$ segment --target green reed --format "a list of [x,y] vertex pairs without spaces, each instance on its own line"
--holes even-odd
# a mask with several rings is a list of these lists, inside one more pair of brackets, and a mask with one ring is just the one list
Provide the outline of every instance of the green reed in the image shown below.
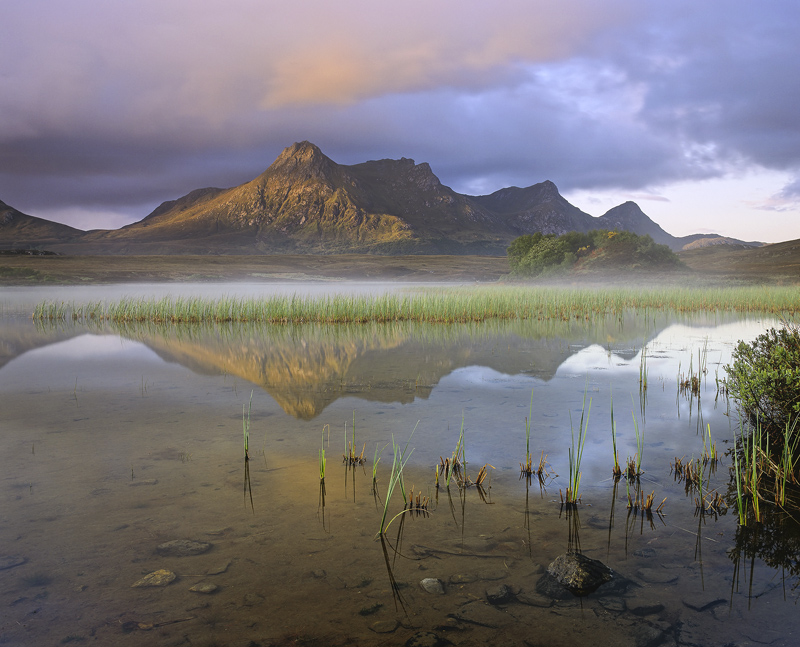
[[251,393],[249,403],[246,409],[246,418],[245,415],[245,407],[243,404],[243,434],[244,450],[245,460],[249,461],[249,441],[250,419],[251,410],[252,404],[253,392],[251,389]]
[[325,433],[327,424],[323,426],[321,434],[321,446],[318,454],[319,468],[320,481],[324,483],[325,475],[326,464],[325,441]]
[[[633,457],[628,457],[626,470],[625,474],[628,479],[638,479],[642,473],[641,467],[643,458],[644,438],[643,430],[640,431],[637,419],[636,419],[634,407],[632,410],[632,416],[637,447],[637,454]],[[633,406],[633,396],[631,396]]]
[[614,417],[613,400],[613,388],[611,394],[611,425],[612,443],[614,464],[613,471],[613,475],[615,479],[619,479],[622,473],[621,467],[619,465],[616,441],[616,425]]
[[489,319],[554,319],[567,321],[621,313],[627,310],[669,310],[684,313],[707,311],[757,312],[790,315],[800,312],[800,300],[796,289],[780,287],[760,288],[739,287],[735,288],[633,288],[611,287],[603,289],[496,285],[484,287],[429,288],[376,295],[276,295],[265,298],[237,297],[204,298],[200,297],[129,298],[107,303],[96,302],[81,304],[50,301],[40,303],[34,309],[33,318],[37,320],[64,320],[169,323],[253,322],[286,324],[311,323],[351,323],[413,321],[436,323],[458,323],[482,321]]
[[569,507],[575,507],[580,499],[579,492],[581,477],[580,467],[588,430],[589,415],[591,410],[592,398],[589,399],[588,410],[586,404],[586,397],[587,387],[584,392],[582,407],[581,417],[578,429],[578,436],[576,444],[575,431],[572,421],[571,412],[570,417],[572,444],[569,452],[569,479],[564,502]]
[[532,389],[531,395],[529,415],[525,420],[526,451],[525,459],[525,463],[521,465],[521,473],[529,477],[533,474],[532,456],[530,450],[530,436],[532,420],[533,392]]
[[399,487],[403,498],[403,510],[400,514],[406,513],[406,505],[408,501],[405,492],[403,473],[405,465],[413,452],[413,448],[409,451],[408,446],[417,427],[416,425],[408,440],[403,448],[395,441],[393,433],[391,439],[393,455],[393,459],[391,471],[384,502],[384,507],[378,534],[380,536],[384,536],[388,527],[397,515],[387,522],[388,510],[395,488]]

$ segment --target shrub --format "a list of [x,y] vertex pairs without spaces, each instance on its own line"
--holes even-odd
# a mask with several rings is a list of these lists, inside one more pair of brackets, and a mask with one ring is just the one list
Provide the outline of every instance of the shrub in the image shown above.
[[785,322],[781,329],[772,328],[759,336],[750,344],[740,341],[733,354],[733,363],[727,366],[729,392],[737,401],[743,412],[754,425],[757,420],[772,436],[781,438],[787,424],[791,426],[800,414],[800,328],[798,324]]

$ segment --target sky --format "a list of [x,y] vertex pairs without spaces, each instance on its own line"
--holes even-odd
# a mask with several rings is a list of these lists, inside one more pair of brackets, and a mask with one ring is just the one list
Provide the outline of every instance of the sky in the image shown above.
[[30,0],[6,3],[0,23],[0,199],[22,212],[83,228],[114,228],[142,219],[159,204],[205,186],[232,187],[255,178],[292,142],[310,140],[337,163],[352,164],[374,159],[406,157],[429,164],[442,183],[472,196],[552,180],[568,200],[594,217],[629,199],[674,236],[711,232],[746,240],[773,242],[800,238],[800,2],[793,0],[702,2],[683,0],[407,0],[397,4],[358,0],[224,0]]

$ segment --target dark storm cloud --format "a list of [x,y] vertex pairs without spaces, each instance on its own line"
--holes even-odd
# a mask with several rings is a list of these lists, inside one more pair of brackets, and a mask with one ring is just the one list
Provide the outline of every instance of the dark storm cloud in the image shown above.
[[549,178],[564,190],[618,188],[633,191],[680,180],[715,177],[751,165],[792,172],[800,167],[799,53],[793,29],[800,21],[799,4],[790,1],[709,3],[572,0],[557,3],[510,0],[490,5],[477,0],[433,2],[410,1],[393,7],[353,0],[280,4],[241,0],[226,2],[175,0],[121,2],[33,0],[6,8],[0,30],[0,199],[29,213],[67,207],[117,210],[138,219],[159,203],[202,186],[232,186],[253,178],[270,164],[285,145],[308,138],[339,163],[403,156],[429,162],[443,182],[468,193],[487,193],[507,185],[526,186]]

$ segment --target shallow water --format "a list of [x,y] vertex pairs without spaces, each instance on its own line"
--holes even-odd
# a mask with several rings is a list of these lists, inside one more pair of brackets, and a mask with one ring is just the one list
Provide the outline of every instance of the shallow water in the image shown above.
[[[37,327],[23,317],[0,318],[1,451],[0,504],[0,644],[261,644],[436,644],[427,631],[454,644],[641,645],[796,644],[796,554],[778,555],[792,536],[747,537],[737,529],[735,514],[697,516],[694,498],[669,472],[673,458],[700,456],[707,424],[721,453],[731,447],[736,416],[716,387],[736,340],[753,338],[774,321],[709,315],[695,317],[629,316],[564,324],[518,322],[463,326],[253,327]],[[429,515],[404,514],[389,525],[387,549],[376,539],[391,462],[390,449],[382,450],[375,496],[372,486],[372,455],[393,437],[413,450],[406,468],[406,485],[430,497]],[[576,549],[607,564],[626,585],[579,598],[536,589],[545,569],[558,555]],[[644,439],[642,490],[666,501],[663,515],[629,514],[624,480],[614,486],[610,429],[611,389],[621,458],[635,454],[634,416]],[[469,475],[490,464],[486,490],[434,488],[434,464],[454,450],[463,419]],[[566,486],[571,429],[580,419],[584,394],[591,403],[578,511],[562,511],[559,492]],[[533,392],[531,453],[545,453],[553,473],[544,486],[518,479]],[[204,554],[180,557],[160,554],[157,546],[179,538],[211,543]],[[347,470],[340,460],[354,420],[357,451],[365,443],[366,465]],[[700,399],[680,394],[676,378],[706,364]],[[136,581],[159,568],[175,572],[178,578],[165,587],[131,588]],[[706,485],[728,497],[728,459],[725,455]],[[242,412],[252,394],[250,462],[243,461]],[[506,584],[512,596],[500,605],[488,604],[486,595]],[[328,459],[323,500],[317,458],[323,442]],[[445,594],[427,593],[419,584],[425,577],[442,580]],[[639,377],[646,343],[647,391],[640,397]],[[189,590],[203,582],[219,587],[210,595]],[[401,510],[397,491],[390,515]]]

